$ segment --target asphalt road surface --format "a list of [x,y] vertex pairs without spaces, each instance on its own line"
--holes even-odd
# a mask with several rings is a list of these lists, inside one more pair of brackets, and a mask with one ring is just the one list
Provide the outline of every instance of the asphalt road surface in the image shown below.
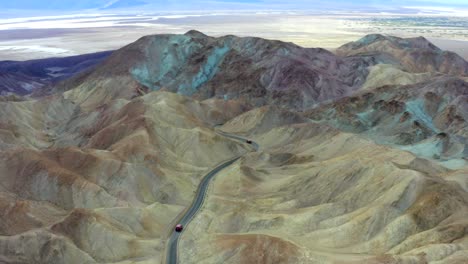
[[[196,214],[200,209],[203,204],[210,181],[222,170],[235,162],[243,156],[239,156],[234,158],[219,165],[208,173],[202,180],[199,186],[195,197],[190,207],[182,217],[176,224],[182,224],[184,229],[185,230],[190,222]],[[183,231],[179,233],[175,231],[175,227],[174,227],[170,236],[168,243],[168,248],[166,258],[166,264],[178,264],[178,245],[179,239]],[[218,133],[226,137],[232,138],[241,141],[246,142],[247,139],[242,137],[224,132],[218,130]],[[260,146],[256,143],[252,142],[251,146],[256,152]]]

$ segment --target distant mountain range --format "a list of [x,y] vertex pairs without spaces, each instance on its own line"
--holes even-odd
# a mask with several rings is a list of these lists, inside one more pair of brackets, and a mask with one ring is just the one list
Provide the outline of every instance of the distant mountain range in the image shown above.
[[107,51],[95,53],[61,58],[53,58],[25,61],[0,61],[0,95],[11,93],[22,95],[28,94],[33,92],[39,88],[49,85],[68,78],[78,73],[91,68],[109,56],[113,52]]

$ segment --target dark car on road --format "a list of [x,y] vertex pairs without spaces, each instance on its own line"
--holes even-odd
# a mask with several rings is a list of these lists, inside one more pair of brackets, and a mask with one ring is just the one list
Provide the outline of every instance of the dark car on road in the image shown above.
[[181,224],[177,224],[175,228],[176,233],[177,232],[181,232],[183,230],[183,226]]
[[253,143],[252,140],[246,140],[246,143],[251,144]]

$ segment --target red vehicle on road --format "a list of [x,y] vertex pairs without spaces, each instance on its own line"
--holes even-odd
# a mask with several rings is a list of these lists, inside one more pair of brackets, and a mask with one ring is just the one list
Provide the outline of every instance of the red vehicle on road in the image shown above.
[[177,224],[175,228],[176,233],[177,232],[181,232],[183,229],[183,225],[179,224]]

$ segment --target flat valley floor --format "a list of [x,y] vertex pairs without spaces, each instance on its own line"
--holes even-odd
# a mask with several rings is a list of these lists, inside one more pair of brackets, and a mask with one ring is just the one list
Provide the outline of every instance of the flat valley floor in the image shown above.
[[67,15],[56,17],[0,19],[0,60],[24,60],[44,58],[55,56],[69,56],[100,51],[118,49],[145,35],[170,33],[179,34],[194,28],[211,36],[219,36],[231,34],[239,36],[252,36],[270,39],[276,39],[297,44],[304,47],[319,47],[333,50],[344,44],[358,39],[367,34],[376,33],[404,37],[424,36],[442,49],[456,52],[468,60],[468,23],[467,17],[394,15],[358,14],[321,15],[292,12],[272,12],[234,13],[218,12],[214,13],[166,14],[132,15],[110,14],[78,15]]

